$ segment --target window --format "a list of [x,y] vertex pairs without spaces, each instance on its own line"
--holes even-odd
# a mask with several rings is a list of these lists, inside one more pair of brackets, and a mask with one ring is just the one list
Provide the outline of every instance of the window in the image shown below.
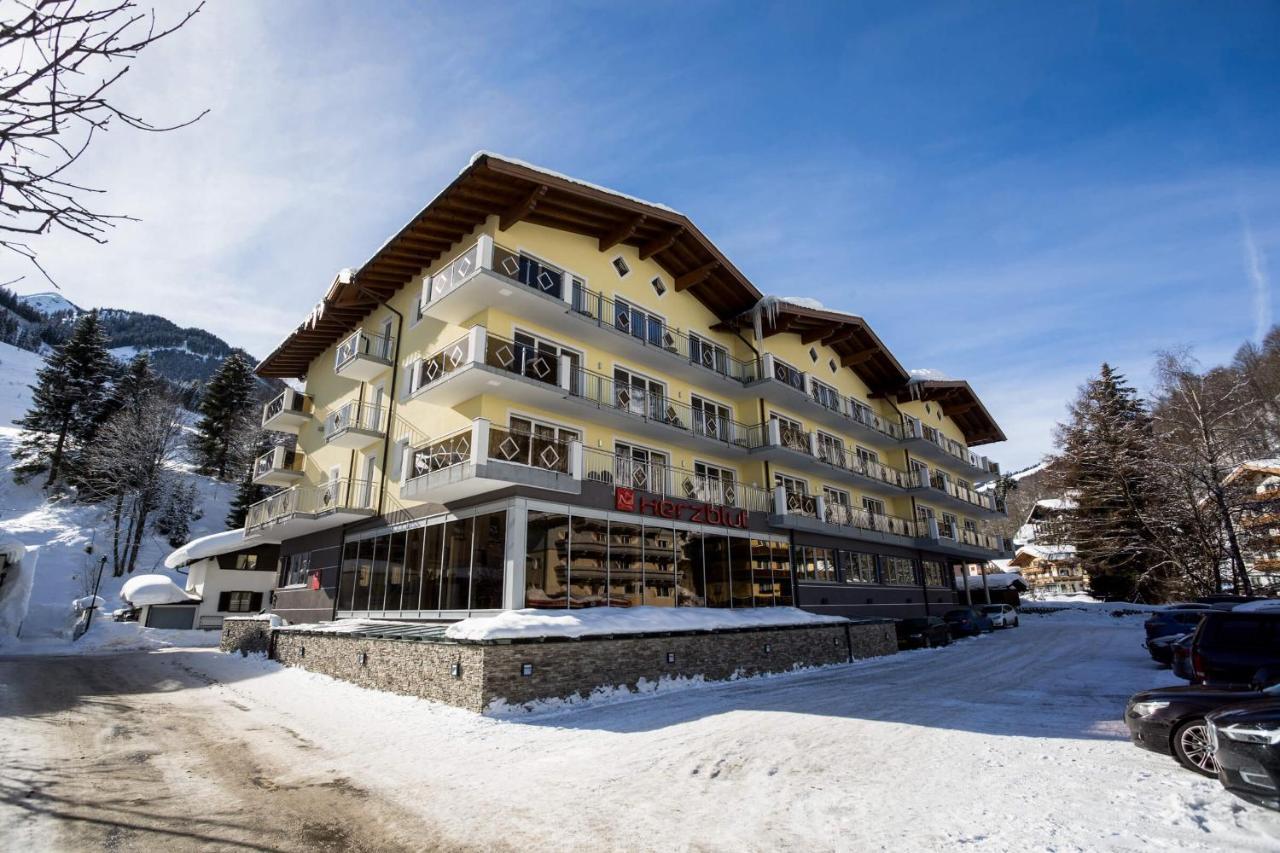
[[911,480],[910,485],[915,486],[927,486],[930,484],[928,466],[918,460],[912,459],[910,462],[910,468]]
[[[581,360],[580,354],[557,343],[526,332],[516,331],[513,335],[514,351],[510,357],[511,363],[503,363],[498,365],[510,371],[547,384],[556,385],[559,380],[559,364],[562,356],[566,356],[570,364],[571,393],[577,393]],[[493,353],[493,357],[501,358],[506,349],[504,344]],[[487,353],[486,361],[491,364],[490,357]]]
[[729,360],[728,353],[726,348],[690,333],[690,360],[695,363],[724,375],[729,374]]
[[664,295],[667,289],[665,284],[660,277],[654,277],[650,283],[656,294],[660,297]]
[[773,368],[774,378],[791,386],[800,390],[804,390],[804,374],[800,371],[787,363],[775,357],[773,360]]
[[876,555],[872,554],[849,551],[839,551],[842,576],[845,583],[854,584],[876,584]]
[[806,481],[783,474],[779,473],[775,473],[775,485],[783,486],[786,491],[790,494],[807,495],[808,493]]
[[282,561],[282,586],[291,586],[304,584],[308,581],[311,563],[311,552],[303,552],[285,556]]
[[667,472],[669,461],[667,454],[636,445],[616,441],[615,446],[616,469],[615,481],[619,484],[644,491],[660,494],[667,494]]
[[718,440],[731,441],[735,438],[732,428],[732,412],[729,407],[692,394],[690,401],[693,422],[692,426],[694,433]]
[[837,366],[833,359],[829,359],[828,365],[830,370],[833,374],[837,372]]
[[804,581],[833,583],[837,581],[837,571],[834,551],[830,549],[810,546],[795,546],[797,578]]
[[772,411],[770,418],[778,423],[779,431],[779,439],[782,446],[806,453],[809,452],[808,436],[800,422],[791,419]]
[[222,612],[241,613],[258,612],[261,608],[263,594],[259,592],[245,591],[228,591],[221,593],[219,597],[218,610]]
[[941,535],[951,538],[958,538],[958,519],[954,514],[943,513],[941,517],[940,529]]
[[882,500],[866,497],[862,497],[862,506],[864,511],[873,516],[882,516],[886,515],[886,505]]
[[491,431],[491,436],[489,453],[491,457],[519,464],[529,465],[547,470],[567,471],[569,453],[568,442],[581,440],[581,432],[576,429],[532,420],[521,416],[511,415],[509,419],[509,434],[503,438],[500,432]]
[[625,277],[630,271],[630,269],[626,262],[621,256],[617,256],[612,261],[612,265],[620,277]]
[[614,368],[614,405],[621,410],[645,417],[663,421],[667,420],[665,387],[663,383],[648,378],[623,368]]
[[812,361],[815,363],[818,361],[818,354],[815,348],[811,347],[808,352]]
[[818,458],[828,463],[842,468],[846,466],[845,448],[842,439],[818,430],[817,435]]
[[811,380],[811,394],[815,402],[833,411],[839,411],[841,397],[836,389],[817,380]]
[[883,582],[888,585],[916,586],[915,562],[911,559],[900,557],[884,557],[883,562]]
[[546,513],[529,510],[527,520],[525,607],[533,608],[568,608],[570,599],[568,588],[569,520],[567,515]]
[[846,491],[823,485],[823,494],[826,507],[827,521],[831,523],[843,525],[851,525],[853,518],[850,494]]
[[519,266],[517,277],[519,281],[533,288],[556,298],[563,298],[565,275],[563,271],[523,254],[519,258]]
[[235,556],[234,570],[252,571],[257,569],[258,563],[258,554],[254,553],[240,553]]
[[861,446],[856,446],[856,454],[864,469],[871,467],[879,463],[878,453],[874,451]]
[[927,586],[940,587],[946,587],[946,572],[944,566],[941,562],[933,560],[923,560],[921,564],[922,566],[924,581]]
[[618,298],[614,304],[614,325],[616,329],[653,345],[676,351],[675,338],[668,332],[663,318]]
[[737,476],[733,470],[706,463],[694,461],[694,481],[685,488],[686,497],[720,505],[736,506],[736,496],[733,485]]

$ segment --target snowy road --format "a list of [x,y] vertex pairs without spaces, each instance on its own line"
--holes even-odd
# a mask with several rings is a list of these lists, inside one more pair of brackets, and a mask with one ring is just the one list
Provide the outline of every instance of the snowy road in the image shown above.
[[86,658],[0,659],[0,838],[21,840],[20,849],[317,849],[452,849],[693,849],[1258,850],[1280,848],[1280,816],[1244,804],[1164,758],[1130,747],[1118,717],[1129,692],[1172,680],[1145,659],[1138,619],[1062,614],[1024,618],[1023,628],[952,646],[843,668],[707,687],[516,721],[492,720],[402,697],[374,693],[309,674],[201,650]]

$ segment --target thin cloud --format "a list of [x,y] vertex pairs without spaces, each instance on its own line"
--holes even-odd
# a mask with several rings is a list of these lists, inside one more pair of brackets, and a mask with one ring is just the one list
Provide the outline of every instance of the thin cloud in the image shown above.
[[1245,271],[1252,287],[1254,308],[1254,339],[1260,342],[1272,325],[1271,298],[1270,282],[1265,256],[1258,247],[1252,227],[1248,217],[1242,215],[1242,246],[1244,251]]

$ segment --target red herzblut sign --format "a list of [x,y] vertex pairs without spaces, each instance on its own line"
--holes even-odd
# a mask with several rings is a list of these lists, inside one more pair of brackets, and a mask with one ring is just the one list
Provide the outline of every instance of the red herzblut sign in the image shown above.
[[748,514],[746,510],[703,503],[692,503],[659,497],[646,497],[638,496],[635,489],[618,486],[615,490],[615,509],[619,511],[632,512],[661,518],[724,526],[744,529],[748,527]]

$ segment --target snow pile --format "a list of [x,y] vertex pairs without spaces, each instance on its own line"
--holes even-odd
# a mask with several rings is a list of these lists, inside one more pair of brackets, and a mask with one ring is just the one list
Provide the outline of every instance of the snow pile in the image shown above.
[[38,550],[34,548],[29,549],[14,540],[7,539],[0,542],[0,550],[9,564],[5,576],[5,582],[0,588],[0,643],[6,638],[17,637],[27,615],[33,586]]
[[778,300],[792,305],[813,310],[825,311],[830,310],[820,301],[816,299],[808,297],[782,296]]
[[244,529],[235,529],[207,535],[190,541],[167,556],[164,560],[164,567],[177,569],[191,562],[240,550],[249,544],[244,541]]
[[629,608],[606,607],[572,611],[527,609],[508,611],[489,617],[472,617],[451,625],[444,634],[451,639],[475,641],[503,639],[533,639],[547,637],[575,638],[588,636],[816,625],[846,623],[845,617],[818,615],[790,607],[743,609],[697,608],[674,608],[642,606]]
[[124,584],[119,593],[120,598],[136,607],[177,603],[197,600],[190,596],[167,576],[155,574],[145,574],[132,577]]
[[78,614],[90,609],[100,609],[105,605],[105,601],[101,596],[92,595],[79,598],[72,602],[72,611]]
[[169,648],[216,647],[220,641],[220,632],[212,630],[182,630],[147,628],[136,622],[114,622],[104,614],[95,615],[90,631],[74,642],[58,637],[45,637],[2,646],[5,655],[111,654],[132,651],[145,651]]

